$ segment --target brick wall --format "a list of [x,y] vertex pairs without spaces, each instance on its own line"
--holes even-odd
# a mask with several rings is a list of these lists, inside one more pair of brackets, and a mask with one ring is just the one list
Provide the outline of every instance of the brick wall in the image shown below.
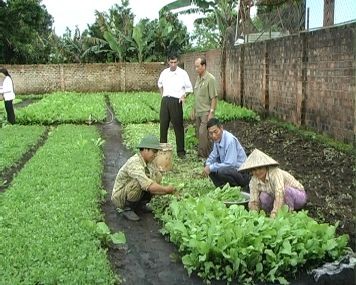
[[17,94],[25,94],[48,93],[56,91],[70,91],[87,92],[110,91],[136,91],[141,90],[154,91],[158,91],[157,82],[160,73],[166,66],[160,63],[116,63],[108,64],[96,63],[94,64],[68,64],[28,65],[4,65],[8,69],[14,80],[15,90]]
[[[226,100],[253,109],[261,114],[273,116],[298,125],[306,126],[344,142],[356,144],[356,22],[345,25],[332,27],[265,41],[237,46],[227,51],[225,75],[225,88],[219,85],[219,93],[221,98],[224,90]],[[206,51],[208,70],[218,77],[218,82],[223,83],[221,73],[220,50]],[[192,67],[194,63],[194,59],[198,54],[192,53],[183,55],[184,66],[190,76],[195,72]]]
[[338,139],[349,141],[353,138],[355,143],[355,135],[356,131],[355,127],[356,113],[355,103],[356,91],[355,84],[356,38],[356,24],[326,29],[313,32],[307,34],[307,71],[306,94],[305,119],[305,124],[314,128],[324,133],[331,134]]
[[197,52],[185,54],[181,57],[180,62],[184,64],[182,65],[189,75],[189,76],[194,87],[197,76],[195,69],[195,65],[194,64],[197,57],[203,56],[206,58],[207,64],[207,69],[211,74],[215,76],[217,83],[218,93],[222,96],[222,90],[223,84],[222,86],[221,67],[221,58],[219,49],[215,49],[210,51],[202,52]]

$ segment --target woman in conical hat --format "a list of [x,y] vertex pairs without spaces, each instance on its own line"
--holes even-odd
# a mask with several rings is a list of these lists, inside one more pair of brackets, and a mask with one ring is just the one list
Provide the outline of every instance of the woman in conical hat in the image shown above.
[[273,219],[281,207],[285,204],[288,206],[291,211],[301,209],[306,203],[307,197],[303,185],[290,174],[278,167],[279,163],[266,154],[256,148],[248,157],[244,163],[240,166],[239,171],[249,171],[253,174],[249,185],[250,189],[250,196],[249,209],[258,211],[261,209],[270,214]]

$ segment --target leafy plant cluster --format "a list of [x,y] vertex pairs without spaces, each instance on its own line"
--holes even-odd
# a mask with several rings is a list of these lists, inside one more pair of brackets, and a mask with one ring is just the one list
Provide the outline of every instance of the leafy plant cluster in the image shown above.
[[102,94],[81,93],[69,92],[56,92],[43,97],[43,99],[24,108],[16,110],[17,122],[21,124],[42,124],[47,125],[57,123],[86,123],[96,121],[104,122],[106,115],[106,107],[104,97]]
[[40,137],[45,133],[45,127],[41,126],[28,126],[12,125],[8,125],[5,127],[0,129],[0,172],[2,172],[5,168],[16,165],[16,163],[21,157],[24,154],[39,141]]
[[176,244],[182,255],[182,262],[190,275],[193,271],[206,280],[225,280],[229,283],[237,281],[247,285],[259,281],[278,282],[282,284],[288,284],[287,278],[292,276],[301,267],[312,264],[319,264],[324,261],[337,259],[344,253],[348,239],[347,235],[336,237],[335,231],[336,227],[326,224],[319,224],[308,216],[306,212],[289,213],[286,207],[279,213],[276,219],[271,219],[263,214],[247,211],[241,206],[233,205],[228,208],[220,201],[211,198],[207,195],[200,197],[190,197],[183,199],[171,201],[169,207],[161,218],[163,225],[162,233],[169,235],[171,241]]
[[219,201],[228,202],[241,202],[245,201],[245,197],[242,195],[241,191],[241,187],[231,187],[227,182],[227,184],[222,187],[223,188],[218,187],[213,191],[209,192],[207,195],[208,197]]
[[[132,92],[128,93],[113,93],[109,95],[109,97],[117,118],[122,124],[138,123],[155,122],[159,121],[159,115],[161,96],[156,92]],[[223,121],[236,120],[236,119],[249,120],[258,120],[260,119],[257,113],[244,107],[234,105],[225,101],[219,100],[216,111],[216,116]],[[183,119],[186,121],[190,121],[190,117],[194,103],[194,95],[188,96],[183,106]]]
[[110,102],[112,106],[118,120],[123,124],[136,123],[155,122],[159,121],[160,96],[156,93],[150,92],[132,92],[130,93],[115,93],[109,95]]
[[[117,279],[114,275],[107,259],[106,252],[101,246],[102,242],[112,241],[125,242],[122,235],[111,235],[100,222],[103,218],[97,205],[102,196],[101,187],[102,159],[102,153],[98,143],[99,135],[94,127],[84,126],[63,125],[52,129],[44,146],[40,148],[14,179],[11,185],[0,197],[0,284],[116,284]],[[20,135],[22,130],[11,126],[13,136]],[[25,127],[35,131],[34,127]]]
[[[116,117],[118,121],[125,125],[159,121],[159,113],[161,101],[161,96],[156,92],[138,92],[94,93],[59,92],[43,95],[41,100],[16,111],[17,122],[21,124],[43,124],[45,125],[63,123],[87,123],[104,122],[106,117],[106,110],[105,97],[108,96]],[[223,101],[219,101],[216,113],[217,117],[225,121],[236,119],[253,120],[259,120],[258,115],[254,112],[243,107],[236,106],[230,103]],[[183,114],[184,120],[189,121],[192,108],[193,108],[194,96],[189,96],[183,107]],[[188,126],[187,131],[190,145],[194,146],[196,142],[193,138],[195,135],[194,128]]]

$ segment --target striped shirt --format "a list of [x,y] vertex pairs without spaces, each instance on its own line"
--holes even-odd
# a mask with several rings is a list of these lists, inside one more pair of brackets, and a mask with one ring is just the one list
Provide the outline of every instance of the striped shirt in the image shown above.
[[158,183],[162,180],[162,175],[153,163],[146,164],[140,153],[138,153],[133,156],[122,166],[117,175],[114,185],[111,198],[116,207],[124,209],[127,200],[134,202],[140,200],[143,194],[143,191],[148,191],[149,186],[154,182]]

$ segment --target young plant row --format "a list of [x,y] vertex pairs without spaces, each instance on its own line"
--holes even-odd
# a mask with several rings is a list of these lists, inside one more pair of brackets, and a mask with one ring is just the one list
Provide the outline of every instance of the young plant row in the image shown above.
[[8,125],[3,128],[0,128],[0,173],[6,168],[11,166],[15,166],[17,161],[32,147],[38,142],[40,138],[45,132],[45,127],[41,126],[28,126],[12,125]]
[[[123,92],[113,93],[92,93],[60,92],[43,95],[42,99],[24,108],[16,110],[17,122],[23,124],[45,124],[47,125],[56,123],[86,123],[101,122],[105,121],[106,115],[106,111],[105,96],[108,96],[118,121],[124,124],[134,123],[159,122],[159,113],[161,101],[161,96],[156,92],[133,92],[127,93]],[[219,101],[216,112],[216,116],[224,121],[236,119],[255,120],[259,119],[258,115],[254,112],[245,108],[233,105],[224,101]],[[194,96],[190,95],[183,106],[183,112],[184,120],[189,121],[194,100]]]
[[101,190],[102,154],[99,146],[101,141],[95,128],[69,125],[62,125],[57,128],[53,128],[45,145],[41,148],[37,152],[17,175],[8,189],[0,195],[0,284],[114,284],[117,279],[111,270],[105,250],[101,248],[101,238],[108,236],[107,229],[101,222],[102,218],[98,205],[103,194]]
[[64,92],[58,92],[45,96],[41,100],[26,107],[16,110],[16,119],[19,124],[43,124],[47,125],[57,123],[86,123],[89,121],[105,121],[106,113],[105,97],[99,93],[92,94],[86,93]]
[[160,96],[156,93],[148,92],[141,92],[137,93],[114,93],[109,95],[109,98],[117,119],[123,124],[136,123],[155,122],[159,121]]

